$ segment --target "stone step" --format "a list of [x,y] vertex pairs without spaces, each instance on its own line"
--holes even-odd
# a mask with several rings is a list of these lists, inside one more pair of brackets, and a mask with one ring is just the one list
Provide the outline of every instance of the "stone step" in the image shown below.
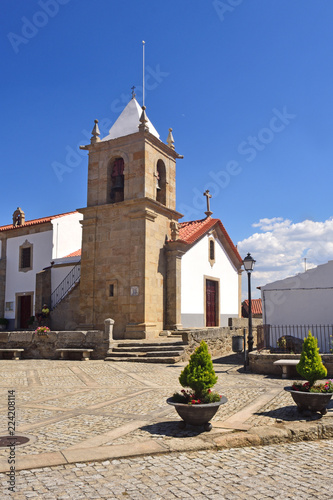
[[174,356],[178,357],[182,355],[184,352],[184,350],[178,350],[176,351],[163,351],[147,352],[145,355],[145,356],[150,357],[162,357],[166,356],[166,357],[170,356]]
[[184,352],[184,350],[170,351],[165,351],[143,352],[136,352],[128,351],[118,352],[113,350],[110,354],[110,356],[119,358],[124,357],[157,357],[170,357],[174,356],[178,357],[182,355]]
[[173,364],[181,360],[185,352],[184,348],[186,344],[181,341],[172,342],[164,341],[160,342],[130,341],[124,341],[116,344],[111,350],[105,360],[108,361],[126,361],[156,363],[164,363]]
[[132,351],[126,352],[118,352],[112,351],[109,355],[118,358],[141,358],[145,357],[150,358],[163,358],[168,357],[178,357],[185,353],[183,352],[185,351],[167,351],[159,352],[161,351],[151,352],[130,352]]
[[107,357],[106,356],[105,361],[124,362],[138,362],[153,363],[174,364],[181,360],[181,358],[179,357],[148,357],[144,356],[128,357],[115,357],[111,355]]
[[147,346],[143,345],[139,347],[135,346],[136,347],[125,345],[127,346],[121,347],[114,347],[111,352],[153,352],[157,350],[161,352],[164,351],[179,351],[179,349],[183,346],[174,345],[162,346],[160,345],[152,347],[153,346]]
[[120,347],[127,347],[125,348],[134,347],[154,347],[156,348],[166,346],[164,347],[179,346],[184,346],[187,344],[181,341],[171,341],[157,342],[129,341],[127,342],[114,340],[116,341],[118,349]]
[[120,357],[118,358],[125,357],[135,357],[137,358],[141,356],[144,356],[145,353],[137,352],[131,352],[125,351],[121,352],[117,352],[113,350],[112,351],[110,354],[111,355],[114,357]]

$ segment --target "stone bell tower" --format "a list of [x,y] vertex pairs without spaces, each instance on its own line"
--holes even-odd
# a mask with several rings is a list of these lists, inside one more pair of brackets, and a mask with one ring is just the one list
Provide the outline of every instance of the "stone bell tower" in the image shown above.
[[110,130],[107,137],[100,139],[97,119],[92,133],[91,144],[80,147],[89,151],[87,207],[79,210],[84,215],[83,226],[80,295],[81,327],[103,329],[105,318],[115,319],[114,338],[155,338],[170,322],[177,323],[178,319],[167,317],[167,295],[173,295],[178,278],[168,276],[174,266],[167,254],[164,243],[172,237],[171,232],[182,215],[175,211],[175,185],[176,159],[181,157],[175,152],[171,128],[166,144],[161,141],[157,132],[146,116],[145,107],[140,107],[134,95]]

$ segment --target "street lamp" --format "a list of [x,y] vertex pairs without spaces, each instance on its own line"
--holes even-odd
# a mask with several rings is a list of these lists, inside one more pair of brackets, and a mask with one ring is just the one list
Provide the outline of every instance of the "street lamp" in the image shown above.
[[244,268],[248,275],[248,298],[249,302],[248,325],[248,352],[251,352],[253,349],[253,344],[252,321],[252,315],[251,292],[251,273],[253,270],[255,262],[256,262],[249,253],[248,253],[246,257],[244,258],[243,263]]

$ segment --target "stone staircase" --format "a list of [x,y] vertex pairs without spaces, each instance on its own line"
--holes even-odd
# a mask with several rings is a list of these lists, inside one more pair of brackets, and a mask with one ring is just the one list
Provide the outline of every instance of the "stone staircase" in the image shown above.
[[161,341],[157,340],[152,342],[142,341],[120,341],[109,351],[105,361],[117,361],[155,363],[160,363],[173,364],[183,359],[185,352],[185,343],[181,341],[176,341],[172,340],[168,341]]

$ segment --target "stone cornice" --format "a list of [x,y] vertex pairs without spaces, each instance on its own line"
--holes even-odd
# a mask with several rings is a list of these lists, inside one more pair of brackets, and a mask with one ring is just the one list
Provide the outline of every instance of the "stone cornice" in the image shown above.
[[177,220],[184,216],[183,214],[168,208],[161,203],[147,197],[135,199],[125,200],[118,203],[110,204],[97,205],[77,209],[77,211],[90,219],[93,217],[97,217],[98,214],[104,212],[110,217],[116,219],[121,215],[130,216],[130,212],[143,212],[144,210],[163,215],[173,220]]
[[174,159],[180,159],[183,157],[178,154],[175,150],[171,148],[166,144],[161,141],[156,137],[152,134],[148,132],[139,132],[132,134],[107,141],[103,141],[91,144],[80,146],[80,150],[86,150],[90,152],[100,152],[105,150],[110,151],[110,147],[112,142],[112,148],[121,148],[126,146],[135,144],[137,142],[149,142],[157,148],[161,150],[164,154]]

